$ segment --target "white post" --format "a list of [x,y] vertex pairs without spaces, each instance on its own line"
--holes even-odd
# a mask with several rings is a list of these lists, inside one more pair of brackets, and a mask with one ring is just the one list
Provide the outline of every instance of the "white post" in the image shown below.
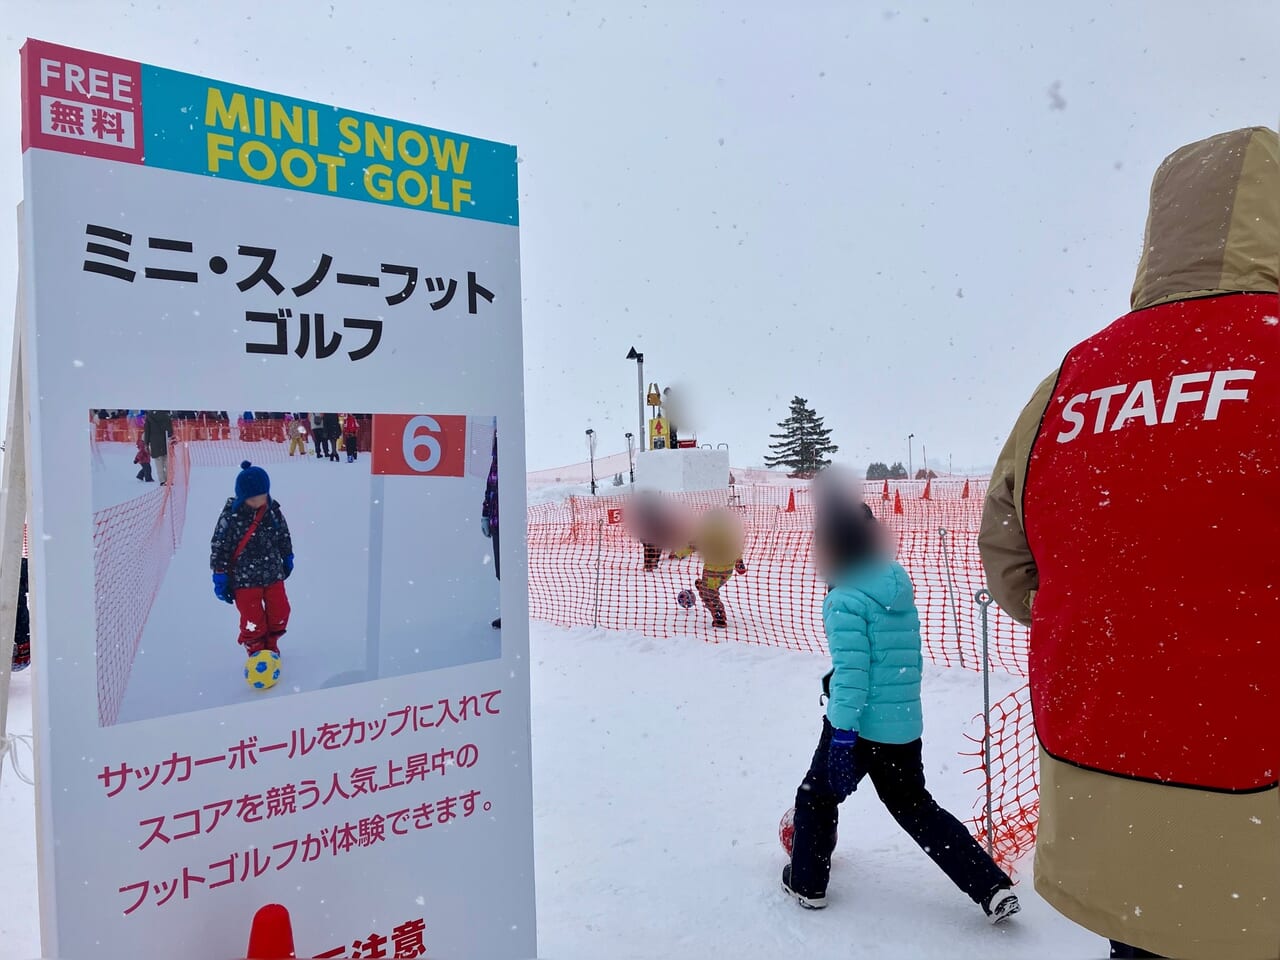
[[7,713],[17,612],[23,536],[27,513],[25,410],[22,369],[23,286],[25,279],[20,265],[11,364],[3,477],[0,483],[0,762],[4,756],[7,732]]

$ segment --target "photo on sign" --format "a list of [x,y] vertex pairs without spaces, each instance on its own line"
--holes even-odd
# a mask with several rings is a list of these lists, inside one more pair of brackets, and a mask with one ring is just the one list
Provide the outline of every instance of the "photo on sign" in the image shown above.
[[497,422],[492,416],[310,412],[104,409],[89,410],[99,725],[109,726],[500,658],[501,651]]

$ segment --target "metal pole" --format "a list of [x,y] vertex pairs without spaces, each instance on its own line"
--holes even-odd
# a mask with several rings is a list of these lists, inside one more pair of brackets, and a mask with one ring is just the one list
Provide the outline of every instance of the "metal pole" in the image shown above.
[[597,541],[596,564],[595,592],[594,607],[594,627],[599,627],[601,567],[602,536],[604,525],[604,520],[597,520]]
[[990,696],[988,647],[989,639],[988,614],[992,599],[990,594],[985,588],[975,592],[975,599],[981,608],[983,694],[984,708],[983,763],[986,785],[986,843],[988,855],[992,855],[994,830],[993,817],[991,755]]
[[645,387],[643,369],[644,359],[642,353],[637,353],[639,415],[638,422],[640,448],[642,452],[647,449],[646,444],[645,415],[644,409],[645,403]]
[[912,442],[914,437],[913,433],[908,436],[909,446],[908,479],[913,480],[914,478],[913,465],[913,446]]
[[952,607],[954,627],[957,643],[957,651],[961,668],[967,667],[965,660],[961,634],[958,601],[955,575],[947,540],[949,530],[942,528],[938,530],[947,573],[947,588]]

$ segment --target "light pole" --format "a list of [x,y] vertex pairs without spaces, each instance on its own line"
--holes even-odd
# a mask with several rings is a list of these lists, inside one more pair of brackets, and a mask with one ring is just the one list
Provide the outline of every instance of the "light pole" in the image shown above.
[[595,431],[589,427],[585,432],[586,434],[589,452],[591,475],[591,492],[593,496],[597,494],[597,483],[595,475],[594,462],[594,457],[596,449]]
[[646,450],[645,441],[645,415],[644,410],[645,402],[645,387],[643,370],[644,354],[636,350],[633,345],[625,359],[637,361],[638,391],[638,416],[640,451]]
[[914,479],[913,466],[913,448],[912,443],[914,436],[914,432],[908,435],[909,448],[908,479]]
[[630,482],[633,486],[635,482],[635,460],[634,456],[635,448],[635,438],[633,433],[627,432],[625,435],[627,442],[628,453],[629,457],[630,478]]

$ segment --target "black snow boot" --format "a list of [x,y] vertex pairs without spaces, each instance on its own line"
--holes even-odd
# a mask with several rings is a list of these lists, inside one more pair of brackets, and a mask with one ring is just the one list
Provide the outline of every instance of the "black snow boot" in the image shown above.
[[807,893],[794,889],[791,885],[791,864],[786,864],[783,869],[782,876],[782,890],[798,902],[800,906],[809,909],[821,909],[826,907],[827,903],[825,893]]

